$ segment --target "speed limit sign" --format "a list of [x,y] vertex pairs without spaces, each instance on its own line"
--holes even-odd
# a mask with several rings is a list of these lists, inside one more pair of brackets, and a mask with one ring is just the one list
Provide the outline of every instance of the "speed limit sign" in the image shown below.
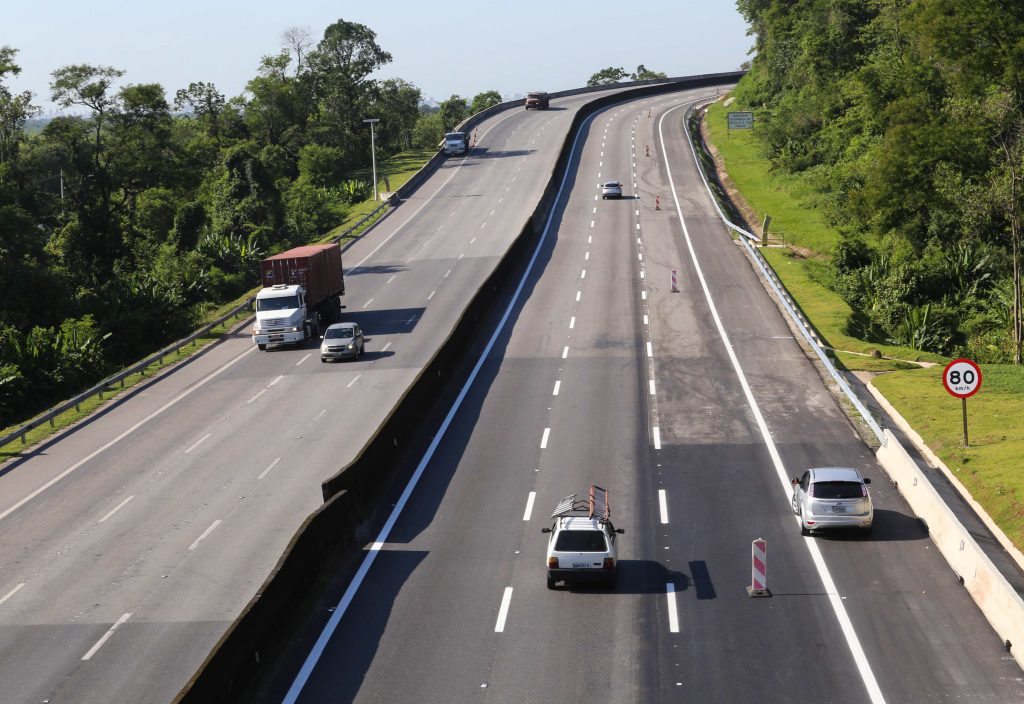
[[965,399],[977,393],[981,386],[982,376],[980,368],[976,363],[969,359],[961,358],[951,361],[945,368],[943,374],[943,383],[947,391],[955,397]]

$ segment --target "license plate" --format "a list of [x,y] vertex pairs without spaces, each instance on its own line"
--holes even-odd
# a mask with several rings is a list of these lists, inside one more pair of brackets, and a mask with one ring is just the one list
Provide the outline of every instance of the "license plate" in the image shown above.
[[844,505],[834,505],[832,508],[833,512],[840,513],[845,513],[847,507]]
[[574,568],[586,568],[590,567],[590,563],[586,561],[580,562],[573,561],[572,566]]

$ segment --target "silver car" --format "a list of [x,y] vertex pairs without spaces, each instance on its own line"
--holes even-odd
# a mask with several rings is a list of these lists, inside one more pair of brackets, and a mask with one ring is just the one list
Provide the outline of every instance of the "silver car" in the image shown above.
[[329,326],[322,337],[322,342],[320,350],[322,362],[345,358],[358,359],[364,350],[364,336],[358,325],[354,323],[337,323]]
[[807,535],[814,530],[844,527],[854,527],[870,534],[873,524],[873,509],[871,497],[867,487],[871,479],[863,477],[858,470],[849,468],[825,467],[808,469],[801,477],[792,479],[793,490],[792,505],[793,512],[800,517],[801,533]]
[[602,185],[601,190],[602,199],[613,198],[621,198],[623,194],[622,189],[622,184],[617,181],[608,181]]

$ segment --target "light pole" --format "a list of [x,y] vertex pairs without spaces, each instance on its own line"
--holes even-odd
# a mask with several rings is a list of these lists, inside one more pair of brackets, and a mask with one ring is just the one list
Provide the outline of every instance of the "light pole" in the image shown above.
[[380,121],[378,118],[372,118],[370,119],[364,119],[362,123],[369,123],[371,132],[371,147],[372,169],[373,179],[374,201],[378,200],[377,178],[376,173],[375,150],[374,124]]

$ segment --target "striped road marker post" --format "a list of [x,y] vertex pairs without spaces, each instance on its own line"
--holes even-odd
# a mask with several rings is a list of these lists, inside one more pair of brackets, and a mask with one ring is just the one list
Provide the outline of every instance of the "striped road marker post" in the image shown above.
[[671,274],[671,290],[674,294],[679,292],[677,281],[677,271],[672,269]]
[[759,538],[752,541],[751,549],[752,563],[752,574],[751,585],[747,588],[748,596],[753,597],[767,597],[771,595],[767,588],[766,573],[766,540]]

